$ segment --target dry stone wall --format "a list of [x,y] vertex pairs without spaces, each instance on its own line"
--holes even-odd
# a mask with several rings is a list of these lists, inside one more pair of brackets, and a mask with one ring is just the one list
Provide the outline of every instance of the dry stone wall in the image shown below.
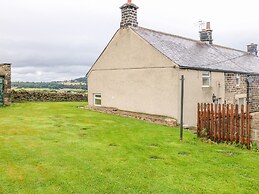
[[87,94],[73,93],[68,92],[48,91],[37,91],[17,90],[12,90],[12,101],[15,102],[66,102],[64,101],[74,102],[78,101],[87,102]]

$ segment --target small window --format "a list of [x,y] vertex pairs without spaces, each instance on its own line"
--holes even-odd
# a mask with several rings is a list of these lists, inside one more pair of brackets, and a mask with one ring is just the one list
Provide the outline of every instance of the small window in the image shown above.
[[240,74],[236,74],[236,86],[240,86]]
[[211,76],[210,72],[206,71],[207,72],[203,72],[202,75],[202,87],[210,87],[210,84]]
[[241,112],[241,106],[244,105],[244,112],[246,112],[246,103],[247,99],[245,98],[237,98],[236,101],[236,103],[239,107],[239,112]]
[[218,104],[222,104],[223,102],[222,103],[222,98],[218,98],[217,102]]
[[101,94],[94,94],[94,106],[101,106]]

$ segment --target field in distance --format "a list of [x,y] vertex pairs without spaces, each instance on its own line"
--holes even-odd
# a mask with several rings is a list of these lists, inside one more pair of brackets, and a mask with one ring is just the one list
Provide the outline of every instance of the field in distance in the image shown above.
[[12,89],[26,89],[30,90],[35,89],[40,90],[53,89],[58,90],[62,89],[66,90],[68,89],[81,90],[87,90],[87,80],[85,77],[81,77],[73,80],[60,81],[42,82],[12,82]]

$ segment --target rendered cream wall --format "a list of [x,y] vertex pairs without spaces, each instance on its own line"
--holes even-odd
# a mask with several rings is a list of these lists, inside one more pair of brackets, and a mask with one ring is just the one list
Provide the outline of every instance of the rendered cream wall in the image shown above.
[[[184,121],[185,125],[190,126],[196,126],[197,124],[197,104],[198,102],[203,103],[212,103],[212,95],[215,94],[217,98],[221,98],[221,103],[224,103],[225,94],[224,91],[225,88],[224,73],[216,72],[211,72],[211,86],[209,87],[202,87],[202,72],[204,71],[190,70],[180,70],[180,74],[185,76],[185,86],[184,107]],[[177,117],[180,118],[180,115]]]
[[137,35],[130,29],[120,29],[117,33],[106,49],[97,61],[88,77],[89,93],[89,105],[93,105],[93,93],[102,93],[102,106],[115,107],[124,110],[148,113],[153,114],[164,115],[174,117],[178,115],[177,108],[179,85],[178,69],[176,69],[174,64],[167,58]]
[[129,29],[120,29],[116,34],[106,49],[97,61],[88,77],[89,91],[89,105],[93,105],[93,93],[102,93],[102,106],[111,107],[115,107],[124,110],[169,116],[175,118],[180,122],[180,76],[185,74],[184,123],[188,126],[196,126],[197,118],[197,103],[202,102],[211,103],[213,92],[216,96],[221,98],[221,102],[224,102],[224,73],[211,72],[211,87],[205,88],[202,87],[202,71],[192,70],[180,70],[175,64]]
[[117,32],[113,38],[110,43],[93,66],[92,70],[114,69],[137,68],[146,68],[171,67],[176,66],[171,61],[152,46],[145,41],[132,30],[129,28],[124,28],[126,29],[121,29],[117,31]]
[[[91,88],[89,91],[89,104],[93,105],[93,93],[102,93],[102,106],[109,107],[115,107],[124,110],[153,114],[170,116],[175,118],[177,115],[177,107],[178,95],[176,91],[178,91],[178,83],[172,81],[173,77],[177,77],[176,71],[169,69],[144,69],[139,70],[123,70],[107,71],[94,71],[90,77]],[[94,81],[97,79],[102,81]],[[109,76],[106,76],[108,72]]]

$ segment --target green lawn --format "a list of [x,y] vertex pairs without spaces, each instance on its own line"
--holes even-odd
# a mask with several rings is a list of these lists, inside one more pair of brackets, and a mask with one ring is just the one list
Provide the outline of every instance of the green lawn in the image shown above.
[[204,143],[196,139],[195,135],[187,131],[184,132],[184,142],[179,142],[179,129],[153,124],[133,119],[109,115],[77,108],[85,103],[22,103],[0,109],[0,193],[139,193],[259,193],[259,153],[229,146]]

